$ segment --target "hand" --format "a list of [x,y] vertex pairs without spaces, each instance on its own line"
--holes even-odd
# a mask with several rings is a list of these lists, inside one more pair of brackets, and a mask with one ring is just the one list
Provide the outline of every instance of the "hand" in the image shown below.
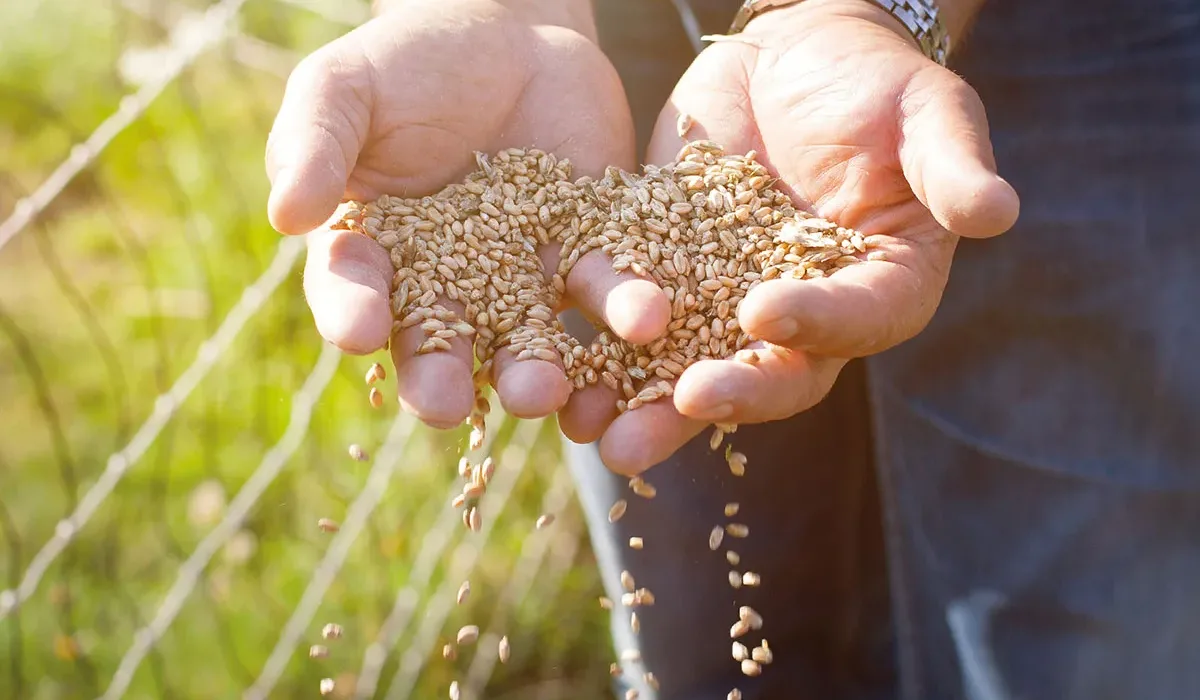
[[[320,335],[346,352],[365,355],[387,345],[393,322],[388,298],[392,269],[387,252],[367,237],[325,227],[342,199],[372,200],[383,194],[413,197],[433,193],[475,169],[474,151],[493,153],[508,147],[536,147],[573,160],[576,177],[601,174],[607,165],[634,166],[633,125],[618,76],[595,44],[577,30],[538,22],[537,3],[521,3],[522,14],[498,0],[416,0],[392,4],[387,12],[305,58],[291,77],[267,146],[267,167],[272,186],[268,209],[272,226],[286,234],[310,233],[303,287]],[[414,328],[390,339],[401,405],[431,425],[450,428],[465,421],[473,405],[471,345],[460,337],[450,352],[413,356],[422,335]],[[587,312],[632,342],[645,342],[663,333],[670,314],[667,298],[651,281],[613,274],[607,258],[598,252],[581,259],[567,281],[567,293]],[[538,360],[515,363],[509,353],[497,353],[493,380],[504,409],[522,418],[541,417],[562,409],[561,424],[581,439],[596,439],[612,406],[589,406],[587,392],[573,398],[561,367]],[[541,2],[547,13],[563,10]]]
[[812,407],[827,394],[847,359],[877,353],[916,335],[930,321],[945,286],[957,237],[989,237],[1011,228],[1019,211],[1018,195],[996,173],[983,106],[974,91],[951,72],[926,59],[905,29],[881,9],[861,0],[810,0],[756,17],[743,34],[707,48],[683,76],[658,121],[647,159],[651,163],[669,163],[682,144],[675,125],[681,111],[695,119],[687,140],[707,138],[736,153],[756,150],[797,202],[825,218],[862,231],[873,251],[866,262],[846,268],[830,277],[806,280],[775,280],[759,285],[739,304],[738,321],[747,334],[788,349],[781,355],[765,353],[757,366],[726,360],[696,362],[677,380],[673,404],[659,401],[622,415],[608,428],[601,442],[601,457],[614,470],[633,474],[661,461],[710,423],[755,423],[785,418]]

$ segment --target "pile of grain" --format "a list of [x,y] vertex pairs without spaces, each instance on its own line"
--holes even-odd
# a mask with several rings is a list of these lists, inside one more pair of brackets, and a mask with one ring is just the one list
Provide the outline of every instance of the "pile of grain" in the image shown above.
[[[572,179],[570,162],[534,149],[507,149],[492,157],[477,153],[477,171],[431,196],[413,199],[384,196],[370,203],[347,202],[333,228],[366,234],[388,251],[394,268],[391,299],[395,331],[419,325],[425,336],[416,353],[447,352],[454,337],[471,339],[474,351],[476,396],[469,449],[482,446],[492,364],[496,351],[511,351],[518,361],[536,359],[559,364],[575,391],[601,382],[619,394],[615,407],[622,413],[672,395],[673,381],[697,360],[728,358],[754,364],[771,346],[754,342],[738,325],[737,305],[753,287],[772,278],[819,278],[864,259],[867,246],[861,234],[797,210],[753,152],[743,155],[726,154],[714,142],[688,142],[672,165],[647,167],[638,175],[610,167],[601,179]],[[603,331],[586,346],[567,333],[556,316],[571,270],[584,254],[598,249],[609,254],[614,271],[628,271],[657,283],[672,304],[666,335],[639,347]],[[757,676],[773,657],[766,639],[752,649],[738,639],[761,629],[764,620],[751,607],[741,606],[731,629],[733,658],[746,676]],[[458,467],[465,486],[453,506],[462,509],[464,526],[476,532],[481,528],[480,500],[496,467],[490,458],[474,464],[464,456]],[[636,608],[655,602],[651,590],[636,587],[632,573],[624,571],[620,580],[633,632],[641,629]],[[745,524],[729,521],[712,529],[708,544],[716,552],[725,542],[750,535]],[[562,244],[557,269],[544,272],[538,250],[550,244]],[[747,457],[727,446],[724,457],[733,476],[744,476]],[[728,582],[734,588],[759,586],[758,574],[731,569]],[[737,426],[717,424],[709,443],[714,452]],[[629,483],[634,494],[652,500],[657,489],[637,477]],[[609,522],[617,522],[629,506],[623,498],[610,509]],[[478,629],[470,626],[458,635],[458,644],[471,643]],[[732,568],[742,564],[738,553],[728,548],[724,556]],[[368,384],[385,377],[377,364],[367,371]],[[727,521],[739,513],[739,504],[730,502],[723,511]],[[652,672],[643,673],[643,682],[656,690],[659,684]],[[370,403],[378,409],[383,398],[373,386]],[[641,661],[632,649],[620,655],[625,662]],[[551,524],[552,514],[539,518],[538,530]],[[645,538],[633,537],[629,546],[641,550]],[[448,644],[443,655],[453,660],[454,648]],[[463,586],[458,595],[460,604],[470,587]],[[629,689],[627,699],[638,698],[638,690]],[[500,657],[508,659],[507,637]],[[449,695],[459,696],[457,682]],[[742,697],[736,688],[727,697]]]

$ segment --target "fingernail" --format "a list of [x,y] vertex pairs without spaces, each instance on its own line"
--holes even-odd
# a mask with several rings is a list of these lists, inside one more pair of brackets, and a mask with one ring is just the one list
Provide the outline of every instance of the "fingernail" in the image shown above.
[[782,343],[792,339],[798,332],[798,326],[795,320],[789,317],[783,317],[763,323],[758,324],[754,330],[754,335],[771,342]]
[[721,403],[693,413],[690,417],[701,420],[718,421],[730,417],[734,411],[734,406],[730,403]]

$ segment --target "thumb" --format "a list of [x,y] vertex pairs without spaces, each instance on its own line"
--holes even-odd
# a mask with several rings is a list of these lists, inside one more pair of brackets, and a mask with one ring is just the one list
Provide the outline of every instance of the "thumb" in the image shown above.
[[998,235],[1013,227],[1019,212],[1019,198],[1014,189],[997,174],[984,107],[975,91],[949,70],[935,65],[914,75],[900,101],[899,156],[904,174],[914,194],[929,210],[940,225],[958,236],[980,238]]
[[369,106],[361,96],[370,94],[369,75],[360,62],[343,56],[337,43],[326,46],[305,58],[294,70],[287,83],[283,100],[267,141],[266,162],[271,188],[268,204],[268,219],[277,231],[287,234],[306,234],[327,221],[343,198],[349,177],[364,143],[369,123]]

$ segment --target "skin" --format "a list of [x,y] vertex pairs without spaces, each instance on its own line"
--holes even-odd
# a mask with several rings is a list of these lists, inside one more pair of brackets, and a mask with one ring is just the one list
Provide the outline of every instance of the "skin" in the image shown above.
[[[683,76],[660,116],[645,162],[669,163],[681,145],[675,122],[682,111],[696,121],[688,139],[710,138],[735,153],[755,149],[798,203],[869,236],[873,258],[824,280],[767,282],[740,304],[739,320],[748,333],[787,349],[752,366],[728,361],[701,361],[680,376],[672,403],[657,402],[616,418],[614,395],[601,385],[570,396],[560,366],[498,355],[495,387],[506,411],[529,419],[557,413],[565,435],[578,442],[600,441],[601,457],[612,470],[634,475],[663,460],[712,422],[752,423],[786,418],[823,399],[848,359],[876,353],[914,336],[928,323],[941,297],[958,237],[996,236],[1013,226],[1020,206],[1015,191],[996,174],[983,106],[963,80],[925,58],[900,23],[864,0],[809,0],[755,18],[738,40],[708,47]],[[328,231],[323,226],[343,198],[372,199],[384,193],[411,196],[433,192],[473,169],[472,152],[533,145],[572,158],[578,175],[599,174],[607,164],[633,169],[633,125],[618,77],[597,46],[586,3],[474,0],[388,2],[378,18],[308,56],[292,76],[268,144],[269,216],[277,231],[309,236],[304,288],[318,330],[325,339],[352,354],[372,353],[388,344],[391,319],[387,299],[390,264],[382,249],[363,237]],[[607,258],[593,252],[568,278],[569,300],[631,342],[646,343],[663,334],[670,315],[665,296],[650,282],[612,273]],[[401,405],[432,426],[453,427],[465,420],[471,407],[470,348],[460,339],[451,352],[412,357],[418,338],[403,334],[390,340]],[[967,0],[944,7],[953,32],[961,32],[979,0]]]
[[[391,265],[384,250],[368,238],[325,227],[338,204],[345,199],[372,200],[383,194],[418,196],[429,194],[475,169],[474,151],[490,153],[509,147],[536,147],[572,159],[576,176],[601,174],[607,165],[634,168],[633,125],[618,76],[589,35],[595,32],[586,23],[572,29],[576,13],[553,7],[540,24],[535,5],[481,0],[388,3],[378,17],[308,56],[291,76],[267,146],[267,168],[272,187],[267,209],[272,225],[283,234],[306,234],[309,245],[303,287],[318,330],[324,339],[351,354],[369,354],[390,345],[401,406],[434,427],[449,428],[463,423],[473,404],[471,344],[456,338],[451,352],[412,356],[420,338],[416,328],[389,339],[392,320],[388,300]],[[581,440],[595,440],[613,413],[614,398],[597,391],[570,394],[561,366],[539,360],[517,363],[503,351],[496,356],[494,385],[504,410],[523,419],[559,413],[563,429]],[[567,279],[569,300],[631,342],[647,343],[664,333],[670,314],[666,296],[650,281],[612,272],[608,258],[597,251],[584,258]],[[557,252],[545,249],[542,259],[553,259]]]
[[[782,354],[765,353],[757,365],[711,360],[693,364],[677,381],[673,404],[658,402],[621,416],[606,431],[599,448],[606,465],[621,473],[636,474],[664,459],[712,422],[753,423],[783,419],[812,407],[827,394],[847,360],[880,352],[916,335],[930,320],[944,290],[958,237],[993,237],[1012,227],[1019,213],[1017,193],[997,175],[983,107],[974,91],[953,73],[926,59],[904,27],[875,5],[857,0],[813,0],[766,13],[751,22],[738,42],[719,42],[705,49],[684,75],[660,116],[646,161],[669,162],[682,143],[675,129],[681,111],[696,120],[688,139],[710,138],[733,152],[756,150],[796,201],[820,215],[863,232],[877,252],[865,262],[818,281],[773,280],[754,289],[738,307],[739,324],[751,335],[788,349]],[[966,24],[965,5],[954,15],[957,29]]]

